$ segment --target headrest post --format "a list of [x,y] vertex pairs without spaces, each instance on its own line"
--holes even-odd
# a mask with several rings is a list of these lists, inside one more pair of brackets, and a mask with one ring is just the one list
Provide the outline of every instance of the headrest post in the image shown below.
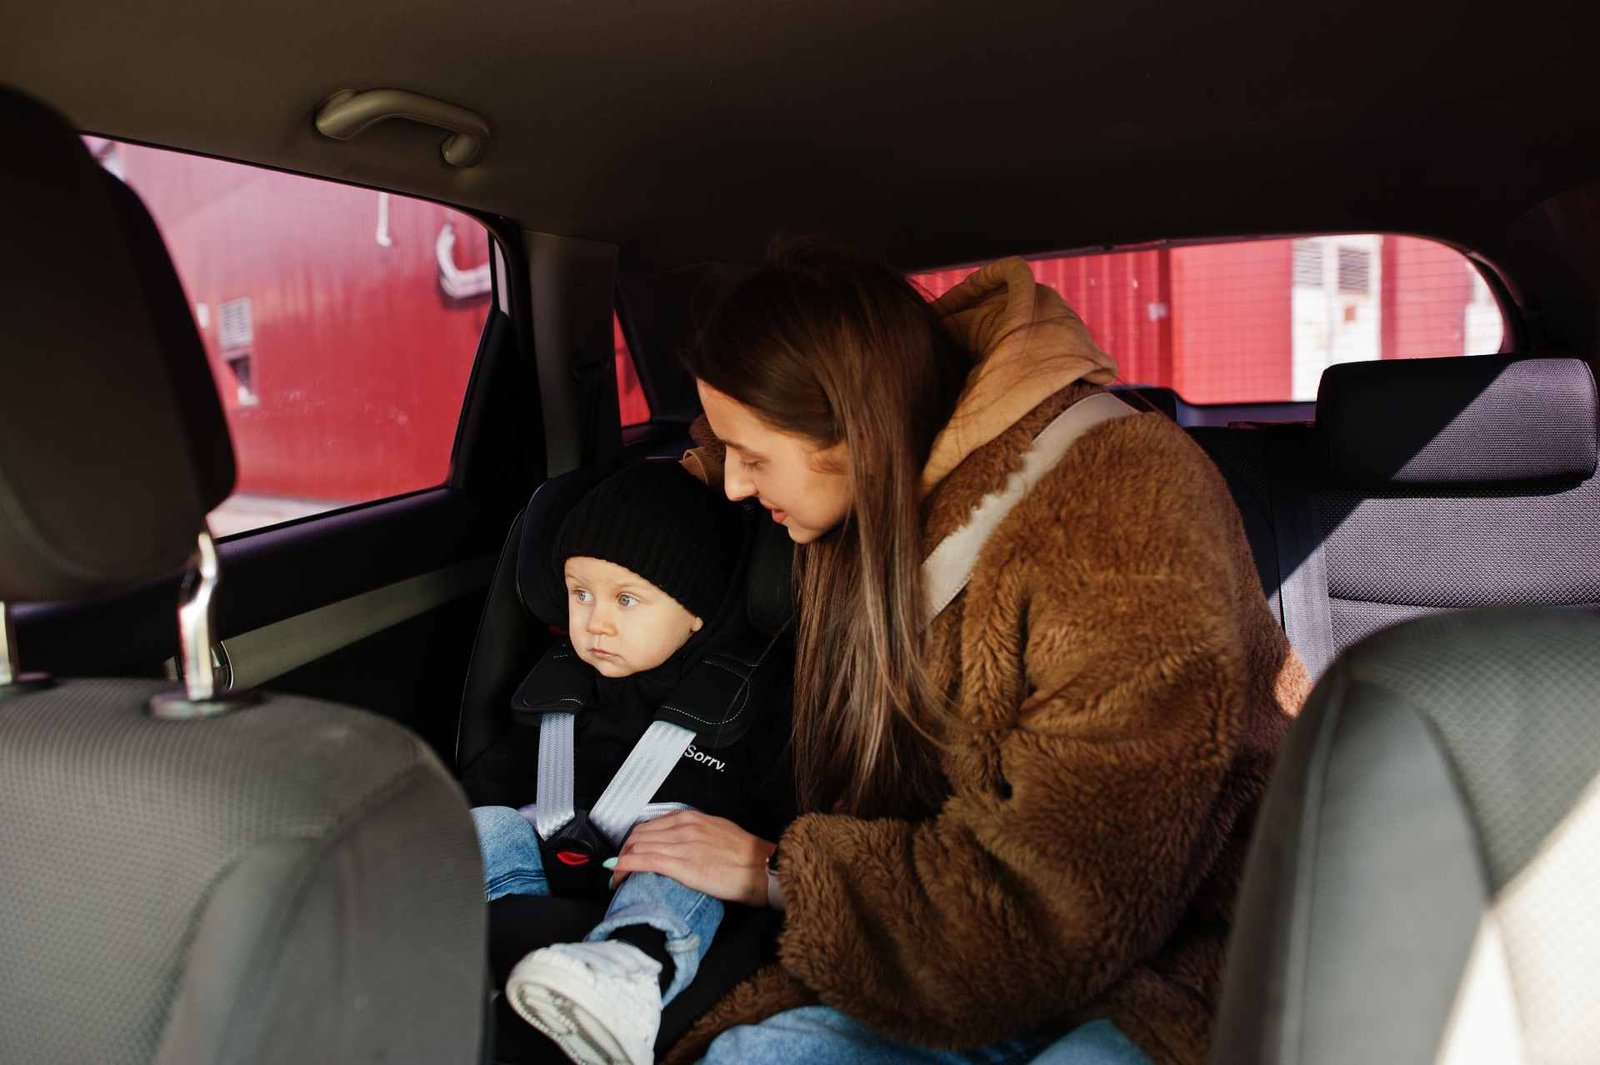
[[212,612],[214,595],[219,579],[219,568],[215,545],[207,529],[203,528],[198,537],[197,548],[183,583],[178,614],[184,678],[187,698],[192,702],[208,702],[216,696],[218,687],[212,656],[214,626]]
[[213,604],[220,573],[216,548],[208,530],[203,528],[182,585],[178,613],[184,690],[159,693],[151,699],[150,710],[156,717],[176,719],[189,719],[213,716],[260,701],[253,692],[230,692],[231,672],[224,657],[219,661],[216,650]]
[[20,664],[17,657],[14,631],[9,608],[5,603],[0,602],[0,686],[7,686],[13,683],[20,674]]
[[9,603],[0,602],[0,698],[37,690],[51,686],[53,681],[47,674],[22,672]]

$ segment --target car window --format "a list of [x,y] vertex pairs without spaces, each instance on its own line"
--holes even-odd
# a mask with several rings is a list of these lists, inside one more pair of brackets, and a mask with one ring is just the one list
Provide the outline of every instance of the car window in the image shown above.
[[[1437,242],[1408,236],[1354,234],[1348,235],[1266,239],[1070,255],[1031,260],[1036,278],[1058,289],[1089,326],[1100,345],[1116,357],[1125,383],[1171,387],[1191,403],[1314,401],[1323,369],[1350,361],[1482,354],[1500,351],[1505,333],[1502,313],[1478,270],[1461,252]],[[913,275],[932,297],[942,294],[970,272],[962,268]]]
[[237,491],[210,516],[213,535],[228,535],[336,508],[439,485],[447,478],[461,403],[491,301],[488,233],[470,217],[430,202],[150,147],[85,138],[100,162],[137,191],[157,222],[186,291],[228,418],[238,465]]
[[613,329],[615,352],[615,366],[619,404],[620,423],[624,428],[649,422],[651,415],[650,407],[619,317],[613,313]]

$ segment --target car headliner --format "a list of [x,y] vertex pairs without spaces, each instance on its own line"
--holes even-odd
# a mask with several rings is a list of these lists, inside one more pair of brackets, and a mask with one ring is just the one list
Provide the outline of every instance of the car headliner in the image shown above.
[[[414,193],[510,217],[529,229],[622,242],[637,262],[753,256],[775,231],[837,234],[912,267],[1108,242],[1292,231],[1406,230],[1481,246],[1545,198],[1600,174],[1600,121],[1592,94],[1593,5],[1543,0],[1478,10],[1443,0],[1303,0],[1299,2],[1100,0],[982,4],[952,0],[648,3],[595,0],[220,3],[212,0],[10,2],[0,52],[0,78],[55,104],[83,129]],[[409,123],[385,122],[347,143],[320,138],[311,127],[316,105],[340,88],[408,88],[475,109],[494,127],[483,164],[458,172],[440,162],[438,133]]]

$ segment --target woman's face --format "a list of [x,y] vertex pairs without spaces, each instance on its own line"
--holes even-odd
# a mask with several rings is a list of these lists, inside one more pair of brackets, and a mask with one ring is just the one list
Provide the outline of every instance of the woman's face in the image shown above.
[[734,501],[754,497],[788,533],[795,543],[810,543],[840,524],[850,509],[851,495],[843,442],[820,450],[805,438],[775,429],[760,419],[752,409],[701,381],[696,383],[705,414],[715,434],[726,445],[725,492]]

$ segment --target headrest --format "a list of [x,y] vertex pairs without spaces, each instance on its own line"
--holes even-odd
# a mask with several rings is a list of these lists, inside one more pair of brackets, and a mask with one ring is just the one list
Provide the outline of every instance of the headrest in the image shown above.
[[58,115],[24,96],[0,88],[0,142],[12,146],[0,174],[0,230],[7,234],[6,254],[0,257],[0,339],[6,373],[0,408],[0,601],[35,601],[83,596],[162,575],[184,566],[208,512],[232,491],[234,459],[210,369],[174,269],[152,221],[135,195],[95,163],[72,128]]
[[[524,606],[544,624],[564,629],[567,621],[566,590],[551,562],[556,535],[566,514],[586,493],[614,470],[610,467],[577,470],[552,478],[537,489],[525,509],[517,558],[516,587]],[[744,578],[747,582],[747,620],[756,630],[770,637],[787,625],[790,612],[789,578],[792,543],[781,528],[769,522],[756,522]]]
[[1351,363],[1332,366],[1323,374],[1317,402],[1316,430],[1332,481],[1350,486],[1493,483],[1591,477],[1597,465],[1596,385],[1588,364],[1574,358],[1535,358],[1510,355]]

